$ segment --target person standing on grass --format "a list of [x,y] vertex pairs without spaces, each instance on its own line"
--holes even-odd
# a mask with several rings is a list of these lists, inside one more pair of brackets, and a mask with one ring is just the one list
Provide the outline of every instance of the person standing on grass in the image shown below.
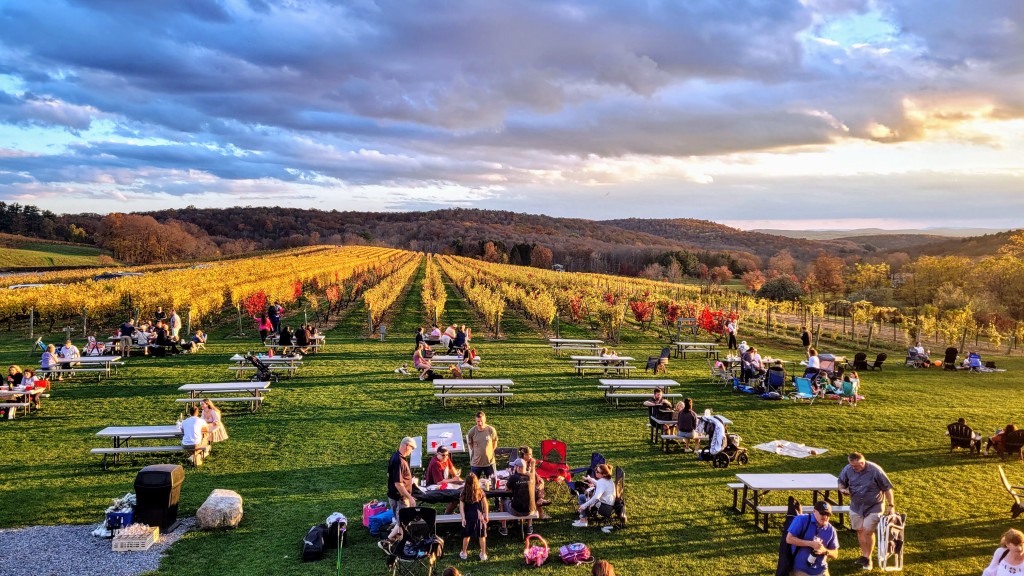
[[171,336],[174,342],[179,341],[179,334],[182,327],[182,322],[180,317],[177,313],[175,309],[172,309],[170,318],[168,323],[170,328]]
[[280,314],[282,309],[279,304],[275,302],[275,303],[268,306],[267,315],[272,325],[273,333],[280,333]]
[[390,507],[394,515],[394,522],[397,523],[399,511],[404,508],[416,506],[416,501],[412,494],[412,486],[413,486],[411,469],[407,460],[413,451],[417,449],[416,441],[410,437],[404,437],[400,443],[397,450],[392,454],[388,464],[387,473],[388,480],[387,493]]
[[875,541],[875,533],[879,520],[879,513],[883,511],[883,501],[885,505],[885,513],[895,514],[893,486],[882,468],[876,464],[867,461],[862,453],[854,452],[849,455],[848,460],[849,464],[841,471],[838,480],[838,488],[840,492],[850,495],[850,519],[852,529],[857,532],[861,555],[855,562],[866,570],[870,570],[872,566],[871,556]]
[[726,324],[725,329],[728,339],[728,349],[732,350],[737,348],[737,341],[736,339],[737,327],[736,323],[734,319],[729,319]]
[[801,335],[801,343],[805,350],[805,353],[808,357],[809,355],[811,344],[811,335],[807,327],[803,325]]
[[494,452],[498,444],[498,435],[494,427],[488,425],[486,415],[482,410],[476,414],[476,425],[472,427],[467,435],[469,449],[471,453],[471,472],[479,478],[490,477],[494,472],[495,461]]
[[485,494],[480,485],[477,475],[472,473],[467,478],[459,500],[459,506],[462,529],[462,548],[458,556],[463,560],[468,559],[468,545],[471,538],[477,538],[480,546],[480,560],[485,562],[488,558],[486,548],[486,533],[489,520],[489,506]]
[[259,332],[262,344],[266,344],[266,340],[273,328],[273,325],[266,314],[261,314],[260,318],[257,321],[257,328]]
[[831,508],[828,502],[823,500],[815,503],[812,512],[795,517],[787,530],[786,543],[796,548],[792,565],[791,576],[829,576],[828,560],[837,558],[839,545],[834,527],[830,524]]

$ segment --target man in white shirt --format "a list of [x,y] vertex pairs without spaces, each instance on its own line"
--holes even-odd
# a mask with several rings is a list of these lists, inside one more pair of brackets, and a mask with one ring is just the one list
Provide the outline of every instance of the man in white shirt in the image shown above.
[[[70,339],[65,342],[65,343],[57,352],[58,356],[63,359],[77,359],[81,357],[80,350],[74,345]],[[77,362],[73,363],[69,362],[64,364],[65,367],[76,366]]]
[[179,333],[181,329],[182,325],[180,317],[177,313],[175,309],[171,309],[171,315],[169,321],[171,336],[174,341],[178,341],[179,337]]
[[208,425],[199,415],[199,407],[193,404],[189,410],[190,417],[185,420],[182,424],[182,445],[186,453],[190,453],[196,466],[200,466],[204,456],[210,454],[210,433]]

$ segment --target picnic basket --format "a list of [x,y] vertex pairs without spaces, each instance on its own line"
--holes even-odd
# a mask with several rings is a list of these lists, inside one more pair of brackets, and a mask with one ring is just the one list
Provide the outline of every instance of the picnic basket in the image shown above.
[[150,527],[143,525],[133,525],[131,529],[121,529],[112,541],[112,550],[117,552],[134,551],[144,551],[149,549],[159,538],[159,527]]
[[[531,566],[538,567],[544,564],[549,555],[549,548],[548,544],[544,538],[537,534],[532,534],[526,537],[523,555],[527,566]],[[530,546],[530,540],[535,538],[540,542],[541,546]]]

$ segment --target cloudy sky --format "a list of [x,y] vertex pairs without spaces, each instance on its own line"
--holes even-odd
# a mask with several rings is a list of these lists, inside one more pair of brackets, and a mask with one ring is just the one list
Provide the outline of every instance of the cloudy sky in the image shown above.
[[36,204],[57,212],[139,211],[165,207],[259,205],[398,211],[464,206],[597,219],[624,217],[695,217],[746,227],[812,228],[965,226],[1019,227],[1024,219],[1024,7],[1020,0],[690,0],[685,1],[435,0],[0,0],[0,201]]

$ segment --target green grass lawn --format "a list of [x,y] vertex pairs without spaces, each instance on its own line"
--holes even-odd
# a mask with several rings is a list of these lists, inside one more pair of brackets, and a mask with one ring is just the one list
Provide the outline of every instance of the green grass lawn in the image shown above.
[[[853,408],[824,403],[771,402],[708,385],[704,359],[671,360],[668,373],[701,411],[707,407],[730,417],[747,447],[779,438],[827,448],[829,453],[800,461],[750,449],[750,465],[716,470],[686,454],[665,455],[649,443],[644,410],[608,407],[596,388],[596,377],[575,378],[566,358],[554,358],[543,334],[511,313],[503,321],[504,340],[488,341],[480,327],[473,342],[485,360],[478,376],[514,378],[515,396],[504,410],[484,404],[503,446],[532,445],[536,449],[545,437],[567,441],[570,466],[583,466],[595,450],[626,470],[629,527],[609,534],[569,527],[574,512],[564,503],[549,508],[555,518],[536,525],[553,547],[576,541],[587,542],[597,557],[611,560],[620,574],[773,574],[779,535],[755,530],[750,519],[730,511],[731,498],[724,485],[738,472],[840,472],[849,451],[859,450],[886,469],[895,485],[897,509],[908,514],[907,575],[977,575],[987,563],[1002,531],[1020,523],[1009,520],[1009,498],[998,485],[995,459],[949,453],[944,426],[961,415],[985,434],[1021,416],[1012,399],[1024,362],[994,357],[1008,373],[970,374],[903,368],[894,362],[882,372],[861,374],[866,401]],[[305,529],[337,510],[352,520],[350,546],[342,551],[344,575],[384,574],[384,557],[359,522],[363,502],[385,496],[385,464],[401,437],[424,435],[429,422],[461,422],[465,432],[479,407],[475,402],[457,402],[443,410],[428,383],[392,371],[410,361],[414,329],[422,318],[419,276],[396,310],[386,343],[366,338],[365,312],[356,309],[329,332],[327,352],[309,357],[299,377],[276,384],[256,415],[228,406],[224,418],[231,436],[200,469],[187,468],[182,493],[182,515],[191,515],[214,487],[236,490],[245,498],[245,519],[234,532],[190,532],[171,549],[159,573],[168,575],[333,574],[333,561],[302,565],[297,558]],[[227,338],[230,326],[214,331],[205,353],[171,358],[132,358],[116,377],[100,382],[86,376],[58,384],[40,415],[0,422],[5,456],[0,471],[0,527],[99,522],[109,499],[130,491],[138,468],[162,459],[140,457],[105,472],[87,450],[107,444],[93,434],[106,425],[171,424],[181,408],[174,402],[179,384],[230,380],[228,356],[259,347],[256,338]],[[539,569],[524,569],[518,536],[500,537],[495,529],[489,541],[489,563],[458,561],[459,538],[451,533],[442,567],[453,563],[475,576],[568,573],[556,560]],[[663,342],[653,334],[626,330],[616,351],[639,358],[657,354]],[[855,533],[842,530],[840,559],[833,563],[832,574],[858,574]],[[0,345],[3,362],[27,364],[28,338],[8,333]],[[446,320],[480,326],[463,300],[451,291]],[[798,342],[756,341],[762,353],[798,359]],[[1011,481],[1024,481],[1024,464],[1006,461]],[[592,336],[591,332],[562,323],[562,336]]]
[[0,260],[5,268],[80,266],[98,266],[102,264],[98,259],[101,255],[109,257],[109,252],[95,247],[60,244],[53,244],[42,242],[20,243],[16,248],[10,247],[0,247]]

